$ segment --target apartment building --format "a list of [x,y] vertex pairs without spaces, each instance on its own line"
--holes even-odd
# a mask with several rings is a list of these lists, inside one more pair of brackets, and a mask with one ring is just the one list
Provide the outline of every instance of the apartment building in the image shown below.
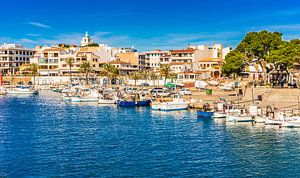
[[0,72],[4,74],[4,75],[11,74],[16,74],[19,70],[21,65],[25,64],[30,62],[30,58],[33,56],[35,51],[31,49],[24,48],[22,45],[14,44],[4,44],[0,46]]
[[165,51],[157,50],[152,50],[154,51],[146,52],[145,53],[145,64],[147,69],[149,69],[158,70],[160,67],[161,61],[161,57],[167,54],[169,52]]

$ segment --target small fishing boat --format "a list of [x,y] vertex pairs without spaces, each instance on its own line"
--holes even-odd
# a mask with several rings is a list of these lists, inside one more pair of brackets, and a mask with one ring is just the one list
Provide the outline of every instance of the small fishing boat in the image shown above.
[[95,89],[81,88],[83,89],[80,89],[78,93],[75,95],[71,97],[71,102],[98,102],[99,98],[99,94],[97,90]]
[[119,107],[135,107],[136,106],[136,102],[134,101],[119,100],[117,104],[118,104]]
[[149,106],[151,102],[151,101],[152,100],[149,99],[145,100],[137,101],[136,105],[139,106]]
[[176,95],[173,99],[173,101],[169,102],[152,102],[151,107],[154,110],[168,111],[185,110],[188,108],[189,103],[184,101],[179,95]]
[[227,112],[226,122],[253,122],[254,120],[254,116],[251,115],[246,112],[245,109],[232,109],[234,110],[229,110],[228,114]]
[[294,120],[283,122],[281,125],[281,127],[292,128],[300,128],[300,117],[295,116],[292,118],[290,119],[294,119]]
[[39,93],[38,90],[35,89],[29,86],[17,86],[14,88],[12,88],[8,90],[7,91],[8,94],[37,94]]
[[213,116],[214,112],[208,111],[203,111],[199,110],[198,112],[197,110],[197,117],[211,118]]
[[113,92],[111,92],[107,94],[100,94],[98,102],[100,104],[117,104],[118,100],[117,94]]
[[118,100],[110,99],[101,99],[101,97],[98,101],[99,104],[117,104]]
[[203,109],[202,110],[198,110],[197,113],[197,117],[204,118],[211,118],[213,116],[214,112],[212,112],[209,104],[207,103],[203,105]]

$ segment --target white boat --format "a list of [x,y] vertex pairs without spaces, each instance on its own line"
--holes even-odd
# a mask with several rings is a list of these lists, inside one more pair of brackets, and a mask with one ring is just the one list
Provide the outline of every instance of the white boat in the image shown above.
[[153,110],[170,111],[181,110],[185,110],[189,107],[188,106],[189,103],[184,101],[183,99],[178,96],[174,98],[173,97],[173,101],[167,102],[152,102],[151,107]]
[[98,101],[99,104],[117,104],[117,101],[119,100],[109,99],[101,99],[101,97]]
[[95,89],[81,88],[83,89],[80,89],[78,93],[74,96],[71,97],[71,102],[98,102],[99,98],[99,92]]
[[227,117],[227,113],[221,112],[214,112],[213,116],[211,117],[213,118],[217,118],[215,119],[222,118],[226,118]]
[[266,117],[265,117],[261,115],[257,115],[256,117],[255,115],[254,122],[257,123],[265,123],[266,121]]
[[14,88],[12,88],[8,90],[7,91],[8,94],[37,94],[39,93],[38,90],[31,88],[33,87],[27,86],[17,86]]
[[300,119],[298,116],[287,116],[284,112],[280,111],[275,111],[277,112],[274,112],[268,115],[268,117],[266,117],[265,124],[266,125],[277,125],[281,126],[283,125],[288,126],[294,123],[296,125]]
[[295,117],[292,118],[296,120],[287,121],[282,123],[281,127],[292,128],[300,128],[300,117],[295,116]]
[[234,110],[229,110],[228,114],[227,112],[226,122],[253,122],[254,120],[254,116],[251,115],[246,113],[244,109],[232,109]]
[[7,93],[7,92],[1,85],[0,87],[0,95],[6,95]]
[[253,116],[245,115],[229,115],[228,117],[227,115],[226,121],[229,122],[253,122],[254,120]]

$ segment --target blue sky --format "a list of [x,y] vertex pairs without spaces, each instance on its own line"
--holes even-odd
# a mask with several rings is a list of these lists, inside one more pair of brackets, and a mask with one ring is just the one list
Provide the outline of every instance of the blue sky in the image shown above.
[[300,0],[217,0],[213,1],[191,0],[129,0],[125,1],[119,0],[83,0],[30,0],[22,1],[12,0],[1,2],[0,43],[7,43],[11,42],[24,44],[27,47],[32,47],[36,45],[46,45],[64,43],[79,44],[82,36],[87,30],[91,35],[94,42],[103,43],[116,47],[127,47],[134,46],[140,51],[156,49],[180,49],[185,47],[189,44],[203,44],[222,43],[226,46],[236,46],[247,32],[262,30],[279,31],[283,33],[283,38],[287,40],[300,37]]

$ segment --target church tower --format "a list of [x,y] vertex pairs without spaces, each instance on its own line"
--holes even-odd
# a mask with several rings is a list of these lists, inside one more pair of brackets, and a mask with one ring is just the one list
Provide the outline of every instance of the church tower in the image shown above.
[[84,37],[83,37],[81,42],[81,46],[87,46],[92,43],[92,42],[88,33],[89,32],[86,32]]

